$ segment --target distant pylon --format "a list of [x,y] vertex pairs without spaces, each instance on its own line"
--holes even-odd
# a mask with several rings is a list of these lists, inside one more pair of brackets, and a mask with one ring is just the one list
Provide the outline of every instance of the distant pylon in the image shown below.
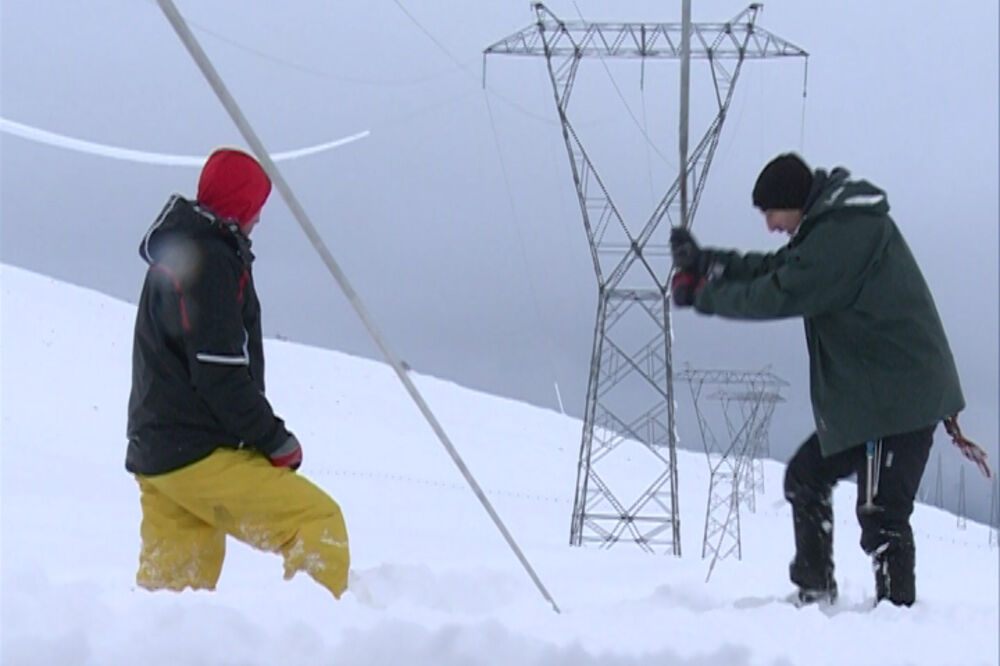
[[937,463],[935,489],[933,499],[933,505],[940,508],[944,507],[943,495],[942,462],[941,453],[939,452],[937,459]]
[[959,469],[958,497],[957,516],[957,527],[962,530],[966,530],[967,520],[966,499],[965,470],[964,466]]
[[751,434],[751,440],[747,456],[747,465],[746,472],[743,477],[743,485],[741,499],[747,506],[752,514],[756,512],[756,497],[765,493],[765,481],[763,460],[769,457],[770,452],[769,439],[769,426],[776,403],[785,401],[778,393],[763,395],[763,408],[765,412],[757,421]]
[[989,526],[989,545],[991,548],[1000,542],[1000,536],[997,531],[1000,530],[1000,523],[998,513],[998,494],[997,492],[998,482],[996,478],[991,485],[990,513]]
[[[760,433],[765,432],[776,402],[784,401],[778,391],[788,383],[768,371],[755,372],[714,370],[699,370],[685,368],[675,376],[689,383],[699,427],[709,466],[710,478],[702,547],[702,558],[711,557],[708,574],[709,578],[716,563],[734,553],[738,559],[742,556],[740,516],[741,493],[754,449],[759,443]],[[701,401],[703,388],[707,384],[724,386],[706,398],[721,401],[728,435],[726,442],[720,442],[717,438]],[[728,405],[734,401],[740,405],[742,422],[735,422]]]

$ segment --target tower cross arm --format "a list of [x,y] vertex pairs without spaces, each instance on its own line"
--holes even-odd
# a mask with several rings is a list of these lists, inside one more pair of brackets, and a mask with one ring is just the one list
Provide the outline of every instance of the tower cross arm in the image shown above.
[[[540,10],[538,22],[496,42],[484,50],[484,55],[499,54],[505,55],[577,57],[592,56],[600,57],[677,59],[681,57],[682,23],[560,21],[549,12]],[[755,24],[756,7],[752,5],[732,21],[721,23],[692,23],[691,28],[691,57],[697,59],[760,59],[776,57],[805,57],[809,54],[803,49]]]

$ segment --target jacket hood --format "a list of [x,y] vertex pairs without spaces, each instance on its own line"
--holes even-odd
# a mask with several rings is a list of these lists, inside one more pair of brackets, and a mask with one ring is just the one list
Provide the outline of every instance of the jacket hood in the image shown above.
[[817,169],[814,174],[813,183],[807,202],[805,215],[808,219],[818,217],[835,210],[848,210],[883,215],[888,213],[889,207],[886,192],[865,180],[850,180],[850,172],[842,167],[836,167],[829,173],[822,169]]
[[197,199],[200,204],[208,208],[219,217],[236,221],[244,229],[257,215],[265,203],[271,190],[271,181],[261,166],[250,154],[234,149],[224,148],[215,151],[208,157],[199,177]]
[[185,243],[200,240],[217,240],[231,246],[245,264],[250,265],[253,260],[250,240],[243,234],[235,221],[220,220],[214,213],[196,202],[189,201],[180,195],[174,193],[143,237],[139,247],[139,255],[150,265],[161,261],[176,248]]

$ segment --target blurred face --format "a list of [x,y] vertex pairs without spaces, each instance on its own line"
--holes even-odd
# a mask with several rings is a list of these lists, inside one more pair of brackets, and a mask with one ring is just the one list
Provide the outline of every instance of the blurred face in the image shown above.
[[794,209],[770,209],[763,212],[768,230],[772,232],[776,231],[785,233],[792,236],[797,230],[802,221],[803,215],[802,210]]

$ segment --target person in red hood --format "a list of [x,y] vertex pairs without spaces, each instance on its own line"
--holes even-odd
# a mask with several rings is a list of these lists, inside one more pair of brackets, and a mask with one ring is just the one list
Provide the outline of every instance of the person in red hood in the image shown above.
[[296,472],[302,462],[302,447],[273,410],[265,395],[261,313],[252,275],[251,235],[271,190],[271,181],[255,158],[237,149],[219,149],[207,159],[200,176],[196,201],[173,195],[140,242],[140,255],[149,265],[140,297],[134,333],[132,385],[128,409],[126,468],[138,480],[142,513],[138,585],[149,590],[214,589],[221,572],[227,535],[259,549],[283,554],[286,579],[303,570],[339,598],[347,586],[349,563],[348,536],[339,505],[323,491]]

